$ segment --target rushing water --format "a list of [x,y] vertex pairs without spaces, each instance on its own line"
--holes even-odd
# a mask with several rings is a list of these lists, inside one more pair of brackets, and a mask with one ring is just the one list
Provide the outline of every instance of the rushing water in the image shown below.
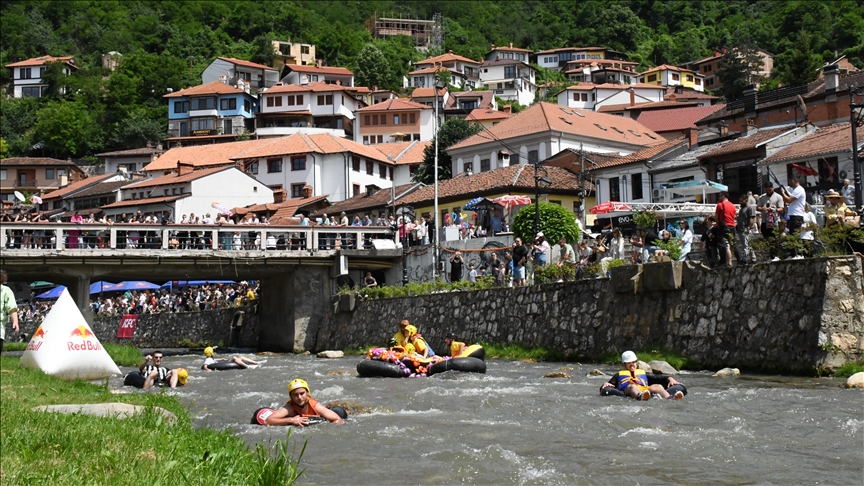
[[[256,370],[210,372],[198,371],[203,357],[166,357],[166,365],[187,367],[191,371],[188,386],[174,392],[186,403],[197,425],[229,429],[252,445],[285,438],[286,428],[248,425],[253,411],[262,406],[280,407],[287,399],[287,382],[298,376],[309,381],[312,396],[323,403],[342,399],[374,408],[372,412],[350,417],[346,426],[324,424],[291,432],[296,447],[309,440],[303,462],[308,482],[321,485],[459,484],[724,484],[816,484],[861,485],[864,472],[864,391],[841,389],[842,380],[764,376],[713,378],[707,373],[685,373],[678,377],[688,388],[690,394],[681,401],[653,399],[647,402],[597,395],[604,378],[587,376],[592,368],[615,372],[609,366],[489,360],[487,375],[454,373],[415,379],[360,379],[354,372],[359,357],[329,360],[306,356],[268,356],[268,362]],[[545,379],[544,374],[564,370],[572,379]]]

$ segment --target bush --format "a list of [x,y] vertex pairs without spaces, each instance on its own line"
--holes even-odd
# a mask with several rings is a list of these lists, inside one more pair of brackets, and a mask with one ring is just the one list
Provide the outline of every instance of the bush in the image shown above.
[[[539,206],[540,210],[540,230],[551,244],[556,242],[563,237],[569,242],[578,241],[581,237],[574,213],[559,205],[541,202]],[[525,242],[533,241],[536,235],[534,228],[536,208],[534,204],[524,207],[513,217],[513,232]]]
[[534,278],[535,284],[539,284],[554,283],[562,279],[566,281],[572,281],[575,277],[575,267],[568,265],[559,266],[554,264],[540,267],[535,267],[535,271]]

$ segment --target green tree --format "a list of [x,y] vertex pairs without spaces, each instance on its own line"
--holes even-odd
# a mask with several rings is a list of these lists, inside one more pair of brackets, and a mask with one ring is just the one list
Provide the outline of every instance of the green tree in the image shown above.
[[778,57],[777,62],[777,75],[780,82],[786,85],[800,85],[808,83],[816,79],[818,75],[822,62],[821,56],[814,54],[811,44],[811,36],[805,31],[800,31],[797,42],[788,50]]
[[[483,127],[460,118],[451,118],[442,124],[438,132],[438,180],[450,179],[452,175],[451,165],[453,159],[445,149],[481,131]],[[424,151],[424,159],[421,165],[412,177],[412,181],[427,184],[434,184],[434,160],[435,152],[433,142]]]
[[5,158],[6,158],[9,151],[9,145],[4,138],[0,138],[0,159]]
[[729,49],[721,58],[717,72],[717,76],[723,85],[721,92],[726,99],[731,101],[740,97],[748,85],[760,82],[763,79],[756,74],[762,69],[762,61],[754,44],[746,42]]
[[[569,242],[578,240],[580,236],[575,214],[558,204],[539,202],[540,216],[540,230],[550,242],[556,242],[563,237]],[[535,222],[536,206],[532,204],[524,207],[514,215],[512,228],[516,236],[520,237],[525,241],[533,241],[536,234],[534,226]]]
[[61,100],[50,103],[36,113],[37,121],[33,128],[35,139],[44,142],[46,150],[57,158],[64,158],[70,156],[78,157],[90,154],[96,149],[102,147],[103,136],[99,119],[100,113],[94,112],[93,108],[78,101],[69,101]]
[[373,44],[369,43],[364,46],[357,57],[357,67],[355,71],[355,77],[357,85],[371,87],[375,86],[382,87],[389,86],[391,80],[390,67],[384,54]]

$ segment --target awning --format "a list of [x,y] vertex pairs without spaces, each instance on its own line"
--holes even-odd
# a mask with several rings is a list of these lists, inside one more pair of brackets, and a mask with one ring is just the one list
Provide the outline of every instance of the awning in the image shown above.
[[665,191],[666,199],[671,199],[677,196],[683,196],[702,195],[704,200],[704,196],[708,194],[714,194],[728,190],[728,186],[707,180],[695,180],[664,184],[660,187]]

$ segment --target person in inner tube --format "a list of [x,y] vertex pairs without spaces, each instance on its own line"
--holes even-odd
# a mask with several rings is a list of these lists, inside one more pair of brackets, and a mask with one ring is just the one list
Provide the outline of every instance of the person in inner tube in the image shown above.
[[283,425],[305,426],[310,424],[310,417],[323,417],[332,423],[345,424],[344,420],[335,412],[327,408],[319,402],[311,398],[309,387],[305,380],[298,378],[291,381],[288,386],[289,399],[284,406],[271,414],[263,421],[263,425],[285,426]]
[[622,355],[622,362],[625,369],[616,374],[606,383],[601,386],[601,391],[606,388],[615,387],[627,395],[639,400],[649,400],[652,394],[656,394],[664,398],[670,398],[679,399],[683,398],[683,392],[677,391],[674,396],[667,392],[665,388],[682,384],[670,376],[659,374],[649,373],[638,368],[636,354],[631,351],[625,351]]
[[450,351],[450,356],[454,358],[459,356],[465,351],[466,347],[465,343],[456,341],[457,337],[455,333],[449,332],[445,338],[445,343]]
[[146,389],[150,388],[155,384],[167,385],[175,389],[180,379],[181,369],[186,375],[180,385],[185,385],[188,374],[185,369],[179,368],[170,370],[162,365],[163,356],[162,352],[157,350],[151,355],[144,356],[145,361],[139,367],[139,373],[146,378],[141,389]]
[[233,356],[229,359],[218,359],[214,358],[214,350],[211,346],[204,349],[205,361],[202,369],[209,371],[215,371],[208,366],[224,362],[234,362],[244,369],[251,365],[256,365],[260,363],[245,357]]
[[420,355],[424,358],[426,358],[436,355],[429,346],[421,335],[417,333],[417,328],[412,325],[408,325],[403,330],[403,334],[406,344],[412,344],[416,353]]

